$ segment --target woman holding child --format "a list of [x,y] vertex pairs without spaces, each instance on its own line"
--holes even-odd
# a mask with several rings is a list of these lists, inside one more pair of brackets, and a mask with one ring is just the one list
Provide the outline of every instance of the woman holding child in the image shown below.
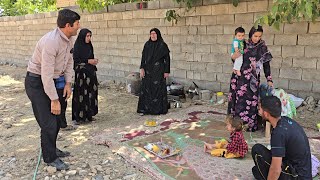
[[[257,130],[258,102],[258,93],[260,82],[260,72],[263,67],[264,73],[267,80],[269,86],[273,86],[270,68],[270,63],[272,56],[267,47],[264,40],[261,39],[263,32],[263,30],[261,26],[256,27],[258,28],[252,27],[249,33],[249,39],[246,43],[243,56],[243,63],[240,70],[241,74],[239,77],[237,74],[233,73],[231,78],[229,95],[228,96],[228,109],[227,113],[232,114],[239,117],[243,120],[244,124],[248,124],[248,131],[253,131]],[[232,59],[235,59],[242,55],[238,52],[236,52],[232,55]]]

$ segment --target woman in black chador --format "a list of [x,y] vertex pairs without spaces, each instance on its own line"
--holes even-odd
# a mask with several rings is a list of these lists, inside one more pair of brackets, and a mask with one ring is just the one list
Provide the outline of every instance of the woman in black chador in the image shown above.
[[141,62],[140,69],[140,76],[142,79],[140,94],[137,112],[144,114],[150,114],[154,115],[165,114],[168,112],[167,99],[166,80],[169,76],[170,70],[170,61],[169,50],[167,44],[163,40],[160,32],[158,28],[154,28],[150,30],[150,39],[145,44],[143,49]]
[[97,69],[96,66],[99,60],[94,58],[93,47],[91,43],[91,38],[92,34],[90,30],[86,29],[81,29],[81,30],[75,43],[74,48],[73,56],[74,62],[75,78],[73,94],[72,103],[72,119],[76,125],[81,122],[92,121],[94,116],[98,113],[98,98],[97,100],[98,92],[98,85],[96,73]]

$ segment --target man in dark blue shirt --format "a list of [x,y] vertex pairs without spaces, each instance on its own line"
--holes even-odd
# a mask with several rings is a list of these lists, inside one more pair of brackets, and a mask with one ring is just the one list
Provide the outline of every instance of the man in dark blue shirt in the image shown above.
[[273,96],[262,98],[259,104],[259,113],[263,119],[270,122],[273,128],[271,136],[271,151],[261,144],[254,145],[252,149],[252,155],[255,165],[252,169],[253,174],[256,179],[274,180],[279,179],[289,179],[310,180],[312,179],[311,170],[311,156],[308,138],[307,137],[302,127],[295,121],[287,117],[281,117],[281,102],[277,97]]

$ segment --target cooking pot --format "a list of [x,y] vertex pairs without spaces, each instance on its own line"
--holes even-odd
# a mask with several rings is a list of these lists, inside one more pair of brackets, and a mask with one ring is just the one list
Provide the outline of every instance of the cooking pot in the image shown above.
[[171,86],[170,84],[170,89],[173,90],[181,90],[182,88],[182,91],[184,87],[182,86],[184,85],[178,84],[172,84]]
[[169,94],[172,95],[177,96],[184,95],[184,89],[183,85],[177,84],[173,84],[169,86],[171,87],[167,89],[170,89]]

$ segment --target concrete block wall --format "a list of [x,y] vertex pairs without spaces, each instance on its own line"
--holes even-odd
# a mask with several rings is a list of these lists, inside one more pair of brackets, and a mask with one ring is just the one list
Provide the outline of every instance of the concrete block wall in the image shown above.
[[[107,12],[91,14],[81,13],[81,26],[91,29],[93,33],[93,43],[96,57],[100,59],[97,72],[100,80],[112,79],[119,81],[125,81],[125,77],[132,72],[138,72],[140,63],[142,49],[144,44],[149,39],[149,30],[154,27],[158,27],[162,33],[164,39],[171,51],[171,80],[182,83],[188,87],[193,81],[201,87],[215,91],[228,91],[232,67],[230,56],[231,44],[235,28],[242,25],[248,33],[256,18],[267,11],[271,2],[267,1],[242,1],[236,9],[226,0],[203,0],[202,3],[188,11],[183,7],[168,0],[150,1],[146,10],[136,10],[135,4],[122,4],[109,7]],[[306,21],[292,24],[284,24],[280,26],[280,32],[270,27],[264,27],[265,32],[263,37],[274,57],[271,64],[275,87],[283,88],[291,93],[303,97],[310,95],[320,99],[320,38],[320,22],[310,23]],[[26,64],[32,53],[37,40],[47,32],[55,27],[57,12],[17,17],[0,17],[0,39],[4,43],[0,43],[0,61],[7,61],[19,64]],[[178,11],[182,16],[177,24],[163,20],[167,9],[173,8]],[[263,73],[261,79],[265,81]]]

